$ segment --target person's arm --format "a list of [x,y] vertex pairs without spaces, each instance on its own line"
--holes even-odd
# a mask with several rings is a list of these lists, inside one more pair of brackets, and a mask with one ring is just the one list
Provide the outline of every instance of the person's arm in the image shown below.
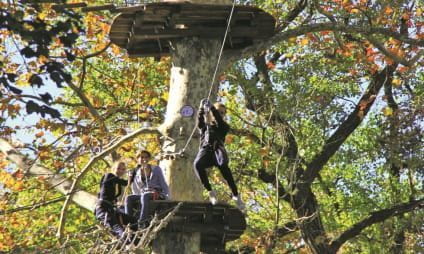
[[168,200],[169,198],[170,200],[169,188],[165,180],[164,176],[160,167],[156,167],[155,169],[157,170],[158,177],[160,186],[162,190],[163,194],[165,194]]
[[141,189],[139,185],[138,186],[138,181],[137,176],[138,178],[137,172],[141,171],[140,170],[137,166],[132,172],[134,174],[130,177],[132,178],[131,182],[131,186],[132,194],[139,195],[141,194]]
[[118,182],[119,185],[126,186],[128,185],[128,180],[126,179],[118,178],[117,182]]
[[229,130],[229,126],[223,119],[221,115],[218,111],[214,106],[211,106],[211,111],[217,123],[218,128],[221,129],[227,133]]
[[107,200],[108,201],[113,202],[114,196],[114,183],[115,179],[117,179],[115,175],[111,173],[107,173],[102,177],[102,181],[100,184],[100,189],[99,196],[98,194],[99,199]]
[[201,129],[205,128],[205,120],[204,118],[205,112],[203,108],[204,107],[201,107],[198,112],[198,122],[197,126],[200,130]]

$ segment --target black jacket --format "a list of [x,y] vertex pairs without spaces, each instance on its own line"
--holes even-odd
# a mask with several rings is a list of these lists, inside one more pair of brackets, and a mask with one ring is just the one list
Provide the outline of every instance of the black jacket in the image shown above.
[[215,119],[214,123],[209,125],[205,123],[204,115],[205,115],[203,108],[198,112],[198,126],[201,135],[200,139],[200,143],[201,147],[209,147],[215,149],[219,146],[223,146],[225,141],[225,137],[230,129],[229,125],[223,120],[217,109],[212,106],[211,111]]
[[115,175],[111,173],[106,173],[102,178],[100,184],[100,191],[98,194],[98,199],[107,202],[114,204],[116,203],[117,199],[122,192],[121,186],[126,186],[127,184],[127,180],[121,179]]

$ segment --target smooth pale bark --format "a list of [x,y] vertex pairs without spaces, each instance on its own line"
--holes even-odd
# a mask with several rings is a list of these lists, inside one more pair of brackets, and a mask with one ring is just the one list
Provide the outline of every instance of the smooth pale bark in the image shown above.
[[[179,152],[186,144],[193,130],[195,131],[193,138],[185,150],[184,157],[173,160],[165,160],[161,162],[161,167],[165,169],[165,173],[170,190],[172,200],[195,201],[201,201],[203,188],[196,176],[193,167],[193,162],[199,146],[199,136],[196,127],[196,117],[199,104],[202,98],[207,98],[211,87],[212,79],[216,66],[221,43],[219,40],[201,40],[197,38],[185,38],[187,39],[172,43],[172,63],[169,96],[165,121],[161,132],[173,140],[168,139],[164,142],[163,150],[170,152]],[[199,253],[200,249],[200,238],[198,233],[192,234],[169,234],[163,233],[155,240],[153,253],[178,253],[174,251],[177,249],[183,253]],[[189,105],[193,107],[195,111],[192,117],[182,117],[179,110],[185,105]],[[215,99],[217,87],[213,87],[210,100]]]
[[[31,175],[38,176],[44,176],[46,180],[50,186],[54,186],[56,190],[66,195],[67,195],[72,185],[72,181],[70,181],[63,177],[58,175],[44,167],[37,165],[31,165],[27,162],[26,157],[13,148],[11,144],[5,140],[0,138],[0,151],[4,153],[7,157],[7,159],[17,165],[18,167]],[[97,198],[96,196],[88,192],[80,190],[76,190],[72,196],[72,200],[80,206],[90,211],[94,211],[95,205]]]

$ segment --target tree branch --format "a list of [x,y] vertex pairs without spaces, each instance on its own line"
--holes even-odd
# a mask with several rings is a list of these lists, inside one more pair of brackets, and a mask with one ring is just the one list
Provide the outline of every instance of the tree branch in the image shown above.
[[276,29],[277,31],[281,31],[287,27],[294,19],[298,17],[301,12],[306,8],[308,1],[309,0],[300,0],[292,10],[287,14],[286,18],[282,21],[280,25],[278,25]]
[[271,47],[279,42],[284,41],[290,38],[299,36],[304,35],[307,33],[325,31],[337,31],[347,33],[357,33],[366,35],[370,35],[379,34],[384,35],[388,37],[392,37],[398,40],[406,43],[411,45],[424,46],[424,40],[419,40],[410,38],[397,32],[393,31],[389,29],[377,27],[370,27],[358,25],[353,25],[335,24],[331,23],[319,23],[308,25],[299,26],[299,27],[281,32],[266,40],[257,43],[249,47],[247,47],[237,52],[233,52],[229,57],[230,61],[234,61],[240,59],[248,57],[257,53],[265,50]]
[[[262,169],[258,169],[258,178],[264,182],[266,183],[270,183],[274,185],[275,185],[276,181],[276,179],[275,175],[268,173],[265,169],[261,168]],[[290,202],[290,198],[289,195],[280,182],[279,185],[279,195],[281,199],[282,197],[285,201]]]
[[42,202],[26,206],[16,208],[7,210],[0,210],[0,215],[3,215],[13,213],[20,211],[27,210],[31,210],[36,209],[40,207],[55,203],[61,201],[65,199],[65,196],[62,196],[60,197]]
[[266,56],[265,52],[263,52],[253,58],[254,61],[257,69],[257,71],[255,75],[257,76],[259,81],[263,83],[264,87],[263,91],[266,93],[272,91],[272,83],[268,72],[269,70],[267,66],[266,60],[265,57]]
[[397,66],[390,65],[392,66],[387,66],[380,72],[376,74],[354,109],[346,119],[337,129],[329,139],[325,143],[321,152],[316,155],[308,165],[306,171],[303,176],[303,180],[310,185],[318,175],[318,174],[321,169],[336,152],[345,141],[354,131],[360,125],[374,103],[376,97],[383,85],[387,82],[391,83],[392,76]]
[[365,37],[378,49],[385,55],[394,61],[394,62],[402,64],[402,65],[410,67],[413,63],[412,64],[405,59],[393,53],[392,53],[388,50],[376,39],[372,36],[370,35]]
[[[13,147],[9,142],[4,139],[0,138],[0,151],[4,153],[7,159],[31,175],[46,175],[51,176],[46,179],[50,186],[55,186],[56,190],[64,194],[69,193],[70,186],[72,185],[71,181],[67,180],[66,178],[59,175],[55,174],[47,168],[37,165],[31,165],[31,161],[30,163],[25,156],[21,154],[16,150]],[[90,193],[85,191],[79,190],[72,195],[72,201],[73,201],[80,206],[90,211],[94,211],[95,204],[96,200],[96,196]]]
[[107,50],[110,46],[112,43],[113,42],[109,42],[104,48],[96,52],[87,55],[82,57],[82,69],[80,81],[79,88],[79,90],[82,90],[83,88],[84,83],[86,74],[86,70],[87,60],[90,58],[95,57],[101,54]]
[[374,224],[381,222],[394,216],[398,216],[411,211],[415,209],[420,209],[424,208],[424,198],[419,200],[414,200],[410,202],[394,206],[391,208],[384,209],[376,212],[372,212],[370,216],[363,220],[355,224],[350,228],[345,231],[336,238],[330,242],[330,246],[332,250],[336,253],[339,248],[347,241],[355,237],[361,233],[364,229]]
[[291,233],[295,232],[299,229],[296,221],[292,221],[287,223],[286,223],[282,226],[275,229],[276,238],[277,237],[282,237]]
[[388,104],[389,107],[393,109],[393,111],[396,111],[398,109],[398,105],[395,100],[393,94],[392,88],[393,88],[392,82],[387,82],[384,86],[384,91]]

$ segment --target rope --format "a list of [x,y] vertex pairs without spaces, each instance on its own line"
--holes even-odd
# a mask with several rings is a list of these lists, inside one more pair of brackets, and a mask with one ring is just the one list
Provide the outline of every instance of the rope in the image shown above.
[[216,76],[220,62],[226,39],[230,26],[234,10],[235,6],[235,0],[233,0],[232,8],[230,14],[227,24],[226,30],[224,36],[221,47],[219,55],[215,69],[212,80],[211,79],[211,84],[209,92],[207,99],[209,100],[210,98]]
[[[214,83],[219,66],[221,59],[226,40],[230,26],[235,7],[235,1],[237,0],[233,0],[232,7],[228,20],[226,29],[223,40],[221,46],[213,76],[211,82],[207,100],[209,100],[213,89]],[[189,137],[186,143],[179,153],[176,153],[176,155],[182,156],[186,149],[190,143],[194,135],[196,128],[196,126],[194,126],[190,136]]]

